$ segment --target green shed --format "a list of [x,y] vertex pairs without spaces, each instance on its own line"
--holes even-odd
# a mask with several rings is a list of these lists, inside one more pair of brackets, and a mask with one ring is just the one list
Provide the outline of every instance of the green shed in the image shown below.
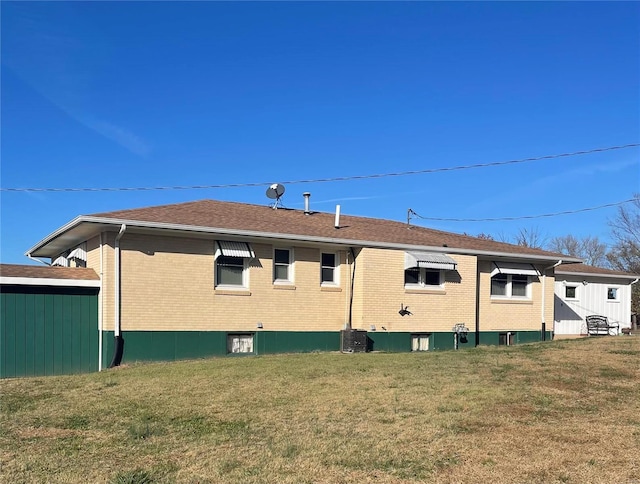
[[99,347],[98,311],[99,278],[93,269],[0,264],[0,378],[57,375],[98,371]]

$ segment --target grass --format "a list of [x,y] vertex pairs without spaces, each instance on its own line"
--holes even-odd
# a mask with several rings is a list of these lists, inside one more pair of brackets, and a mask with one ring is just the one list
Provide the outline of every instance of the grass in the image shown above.
[[459,483],[504,482],[533,483],[640,482],[640,397],[640,338],[620,336],[423,354],[305,354],[213,359],[173,363],[137,365],[86,375],[0,381],[0,482],[185,483],[387,483],[418,482]]

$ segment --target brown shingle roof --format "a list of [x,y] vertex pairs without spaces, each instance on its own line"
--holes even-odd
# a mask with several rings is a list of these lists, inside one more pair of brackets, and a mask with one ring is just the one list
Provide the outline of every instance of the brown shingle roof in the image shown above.
[[0,264],[0,276],[5,277],[35,278],[52,279],[79,280],[99,280],[99,277],[93,269],[87,268],[54,267],[46,266],[27,265],[9,264]]
[[316,237],[395,245],[408,245],[455,248],[476,251],[519,255],[538,256],[545,258],[566,258],[566,255],[489,240],[416,226],[410,226],[405,223],[389,220],[345,215],[341,215],[339,230],[334,227],[335,213],[314,212],[305,216],[304,211],[280,208],[275,210],[267,206],[209,200],[191,202],[93,214],[92,217],[169,224],[188,225],[193,226],[296,236],[302,239]]
[[556,269],[556,273],[567,273],[588,274],[599,275],[618,276],[630,278],[638,277],[638,275],[626,272],[592,266],[580,263],[576,264],[562,265]]

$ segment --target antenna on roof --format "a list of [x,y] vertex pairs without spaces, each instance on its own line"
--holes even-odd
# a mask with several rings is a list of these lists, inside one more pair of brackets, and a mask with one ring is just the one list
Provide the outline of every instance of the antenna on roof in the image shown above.
[[281,198],[285,191],[285,187],[281,184],[277,183],[274,183],[267,188],[266,192],[266,196],[271,199],[276,201],[270,206],[274,209],[278,209],[278,206],[282,206]]

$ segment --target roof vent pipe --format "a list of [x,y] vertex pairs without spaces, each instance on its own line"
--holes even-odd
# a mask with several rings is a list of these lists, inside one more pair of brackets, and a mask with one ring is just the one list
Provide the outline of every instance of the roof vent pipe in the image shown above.
[[304,201],[304,211],[305,215],[309,215],[310,214],[309,201],[311,194],[310,192],[305,192],[303,193]]
[[336,205],[335,221],[334,224],[335,228],[338,229],[340,228],[340,205]]

